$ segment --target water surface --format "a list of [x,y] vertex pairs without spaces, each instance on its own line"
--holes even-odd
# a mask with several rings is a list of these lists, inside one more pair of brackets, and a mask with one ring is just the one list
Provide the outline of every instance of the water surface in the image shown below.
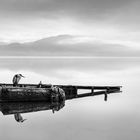
[[140,103],[139,85],[140,81],[140,58],[104,58],[72,59],[68,58],[58,59],[57,58],[53,59],[50,58],[46,59],[12,59],[8,58],[8,59],[0,58],[0,83],[12,83],[12,77],[17,73],[21,73],[27,77],[23,79],[22,78],[21,83],[34,83],[36,84],[40,82],[47,84],[84,85],[89,85],[93,86],[96,85],[123,86],[123,92],[121,93],[109,95],[107,102],[104,102],[104,96],[93,97],[89,97],[85,98],[66,101],[65,106],[59,112],[52,113],[52,110],[26,113],[22,114],[22,117],[28,119],[22,123],[15,122],[14,115],[4,115],[0,112],[0,139],[5,140],[9,139],[12,140],[24,139],[35,140],[43,140],[47,139],[51,140],[58,139],[62,140],[69,139],[78,139],[83,140],[87,139],[110,140],[126,139],[133,140],[131,139],[137,140],[140,136],[140,109],[139,111]]

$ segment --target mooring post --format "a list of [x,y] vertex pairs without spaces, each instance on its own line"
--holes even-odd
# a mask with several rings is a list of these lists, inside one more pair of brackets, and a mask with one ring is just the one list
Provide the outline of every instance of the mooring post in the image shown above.
[[91,94],[94,95],[94,87],[91,87]]
[[104,96],[105,94],[104,99],[104,101],[107,101],[108,95],[107,96],[108,92],[106,90]]

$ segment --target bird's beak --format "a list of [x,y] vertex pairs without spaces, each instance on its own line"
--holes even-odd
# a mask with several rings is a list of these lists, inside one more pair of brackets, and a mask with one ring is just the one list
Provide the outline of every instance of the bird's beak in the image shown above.
[[26,77],[22,75],[21,75],[24,79]]

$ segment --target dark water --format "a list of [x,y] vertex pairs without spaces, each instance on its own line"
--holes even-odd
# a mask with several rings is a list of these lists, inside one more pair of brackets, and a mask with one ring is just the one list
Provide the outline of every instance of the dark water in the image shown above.
[[[21,80],[21,83],[38,83],[42,79],[42,83],[80,85],[92,85],[90,86],[99,85],[109,85],[122,86],[123,93],[113,94],[108,97],[108,102],[104,102],[104,96],[90,97],[66,101],[64,107],[52,114],[52,106],[48,105],[38,104],[38,108],[45,107],[40,111],[34,110],[34,112],[26,113],[21,113],[22,118],[27,120],[22,123],[16,122],[14,115],[7,115],[4,111],[0,116],[0,139],[5,140],[18,140],[18,139],[22,140],[26,139],[33,140],[43,140],[47,139],[51,140],[58,139],[62,140],[69,139],[78,139],[83,140],[87,139],[110,140],[126,139],[133,140],[131,139],[137,140],[140,136],[140,95],[139,91],[140,75],[140,58],[105,58],[83,59],[60,59],[54,58],[56,59],[0,59],[0,83],[12,83],[12,78],[15,73],[21,73],[27,77]],[[8,109],[14,107],[20,112],[23,108],[27,110],[30,108],[37,109],[37,106],[30,104],[9,105],[5,104],[0,106],[4,107],[8,107],[7,111],[8,113]],[[45,110],[48,108],[50,110]]]

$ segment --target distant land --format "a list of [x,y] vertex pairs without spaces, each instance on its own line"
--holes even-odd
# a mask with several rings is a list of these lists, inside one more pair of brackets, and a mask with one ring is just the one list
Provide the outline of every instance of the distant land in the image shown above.
[[0,56],[26,56],[37,56],[42,57],[46,56],[50,57],[57,56],[66,56],[70,57],[73,56],[92,57],[139,57],[140,55],[140,50],[135,50],[131,47],[127,47],[122,45],[106,43],[100,43],[96,41],[91,43],[92,42],[79,42],[81,41],[75,42],[75,41],[73,36],[67,35],[59,35],[61,36],[47,37],[49,38],[40,39],[40,40],[28,43],[17,43],[5,44],[1,42],[0,45]]

